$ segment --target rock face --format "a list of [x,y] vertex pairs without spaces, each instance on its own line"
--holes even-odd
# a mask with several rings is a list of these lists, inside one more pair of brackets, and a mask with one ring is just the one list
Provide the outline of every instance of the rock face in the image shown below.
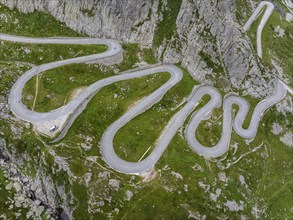
[[[202,81],[210,75],[214,81],[217,81],[217,75],[212,72],[217,72],[215,68],[210,68],[200,54],[204,53],[211,57],[211,61],[215,63],[215,66],[222,66],[223,70],[220,74],[228,79],[232,85],[239,87],[247,74],[254,74],[260,71],[256,63],[253,58],[249,42],[243,35],[241,32],[242,27],[237,23],[235,21],[235,5],[234,1],[195,1],[183,0],[180,11],[177,18],[176,24],[180,42],[184,42],[181,50],[178,54],[182,54],[181,60],[186,67],[193,73],[197,72],[201,76],[198,78]],[[166,53],[164,58],[169,60],[173,52],[170,48]],[[172,48],[173,44],[167,47]]]
[[[235,0],[221,1],[211,0],[207,1],[199,0],[179,0],[174,8],[174,2],[167,0],[142,0],[138,1],[134,0],[123,1],[113,0],[89,0],[85,1],[75,0],[61,0],[57,1],[45,0],[28,0],[24,1],[12,0],[0,0],[1,3],[11,8],[16,8],[24,13],[30,13],[36,10],[47,12],[76,31],[85,33],[91,36],[111,38],[130,43],[138,43],[143,47],[152,47],[158,60],[168,63],[179,63],[188,70],[195,79],[203,83],[216,84],[227,92],[232,89],[242,89],[244,93],[257,97],[267,96],[272,90],[272,79],[277,76],[286,80],[276,66],[272,72],[262,66],[253,52],[250,40],[242,31],[242,27],[236,17],[237,13]],[[173,29],[170,36],[164,36],[168,30]],[[248,13],[244,9],[241,13]],[[173,21],[175,27],[171,29]],[[165,29],[160,27],[166,25]]]
[[[113,0],[101,0],[103,1],[91,0],[84,1],[76,0],[62,0],[58,1],[44,0],[30,0],[26,1],[8,0],[1,0],[1,2],[10,8],[17,7],[22,13],[30,13],[36,10],[48,12],[71,28],[79,32],[84,32],[91,36],[95,36],[112,38],[129,42],[138,42],[147,44],[151,44],[156,22],[156,11],[152,12],[153,9],[156,10],[158,2],[151,5],[151,2],[143,0],[142,1],[130,0],[125,1]],[[133,27],[143,20],[148,20],[137,30],[133,32]]]
[[[6,190],[11,193],[10,197],[6,203],[6,204],[10,204],[10,207],[25,208],[29,210],[26,216],[27,218],[40,219],[40,217],[44,212],[49,220],[52,216],[57,217],[57,214],[54,213],[55,209],[54,205],[54,201],[49,201],[52,207],[46,204],[44,208],[44,201],[48,204],[47,198],[50,192],[45,192],[41,189],[42,183],[47,183],[45,187],[50,186],[50,184],[42,180],[37,179],[34,181],[29,177],[24,176],[18,171],[19,169],[17,165],[16,160],[7,150],[5,147],[6,144],[4,140],[0,138],[0,169],[4,174],[6,187],[5,185]],[[55,196],[56,194],[51,195]]]
[[[151,1],[143,0],[138,1],[134,0],[121,1],[115,0],[89,0],[85,1],[73,0],[62,0],[58,1],[44,0],[28,0],[24,1],[10,0],[0,0],[4,4],[11,8],[17,7],[21,12],[29,13],[35,10],[48,12],[71,28],[79,32],[83,32],[91,36],[111,38],[131,43],[138,43],[144,47],[149,47],[153,46],[157,59],[167,63],[180,63],[187,68],[197,81],[214,84],[219,83],[227,92],[232,88],[248,90],[245,92],[257,97],[268,95],[271,89],[270,82],[274,75],[270,73],[265,77],[260,77],[261,71],[256,57],[252,51],[252,46],[247,36],[242,33],[242,27],[236,18],[236,4],[234,0],[222,1],[182,0],[176,7],[172,6],[173,2],[166,0],[155,0]],[[168,23],[172,17],[175,26],[171,36],[163,38],[158,41],[159,35],[165,35],[159,32],[160,26]],[[160,43],[155,45],[154,40]],[[164,29],[172,28],[168,26]]]

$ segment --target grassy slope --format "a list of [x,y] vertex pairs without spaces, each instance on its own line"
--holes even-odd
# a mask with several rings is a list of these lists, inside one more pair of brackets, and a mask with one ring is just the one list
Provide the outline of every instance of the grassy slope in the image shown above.
[[[292,217],[292,213],[288,211],[292,204],[291,178],[292,174],[292,165],[291,160],[292,150],[280,142],[278,137],[272,135],[270,128],[272,122],[276,120],[282,124],[284,117],[277,114],[275,108],[271,109],[264,117],[257,138],[247,146],[241,137],[233,134],[232,143],[236,141],[240,144],[237,153],[233,156],[233,150],[230,150],[226,160],[218,163],[209,162],[192,151],[178,132],[155,168],[159,169],[159,174],[155,180],[149,183],[142,183],[140,178],[120,174],[110,170],[100,156],[98,145],[101,136],[106,127],[121,115],[132,102],[147,94],[166,80],[162,75],[150,85],[146,84],[146,78],[115,84],[104,89],[89,103],[88,107],[75,121],[68,134],[62,142],[64,146],[57,145],[51,146],[59,156],[65,157],[72,171],[80,179],[72,184],[72,188],[75,198],[73,206],[78,205],[74,215],[78,219],[89,219],[89,214],[84,211],[93,206],[88,203],[91,194],[95,195],[95,202],[105,200],[105,205],[101,207],[94,207],[103,211],[91,215],[93,219],[105,219],[111,212],[114,219],[179,219],[186,218],[191,214],[197,214],[206,215],[207,219],[223,218],[238,219],[243,215],[252,219],[251,208],[257,205],[263,212],[259,213],[261,218],[269,218],[282,219]],[[166,113],[160,120],[166,121],[172,113],[167,112],[177,103],[172,99],[176,97],[178,103],[190,89],[193,84],[190,78],[184,77],[185,82],[178,88],[173,90],[159,103],[144,114],[138,117],[122,129],[116,137],[122,139],[123,135],[132,138],[135,134],[133,127],[139,126],[142,133],[155,125],[157,119],[154,113]],[[139,59],[135,56],[140,49],[135,45],[124,45],[125,52],[124,61],[118,68],[126,70],[132,67]],[[245,204],[243,211],[235,212],[228,211],[223,204],[228,200],[234,200],[239,204],[241,199]],[[108,172],[109,178],[117,179],[121,182],[119,192],[109,186],[109,180],[101,177],[104,172]],[[264,146],[255,152],[247,154],[237,164],[225,169],[221,168],[236,161],[242,155],[246,153],[263,142]],[[47,150],[36,148],[31,144],[25,145],[21,141],[15,148],[24,150],[21,146],[27,146],[26,150],[35,149],[33,156],[43,151],[46,155]],[[86,151],[80,147],[80,143],[85,143],[85,136],[93,137],[91,150]],[[54,178],[57,183],[64,183],[70,186],[65,173],[59,173]],[[211,198],[211,193],[215,193],[218,188],[223,190],[215,203]],[[224,172],[229,180],[226,184],[218,179],[219,172]],[[83,176],[87,172],[92,173],[92,177],[87,188]],[[130,190],[135,194],[129,202],[124,199],[126,190]],[[183,181],[174,177],[170,171],[179,172],[183,177]],[[248,188],[242,185],[238,175],[244,175]],[[8,73],[7,75],[7,85],[1,82],[0,85],[7,90],[6,86],[12,83]],[[46,158],[48,164],[52,167],[56,166],[47,153]],[[90,156],[96,156],[96,163],[89,163],[86,158]],[[152,144],[154,138],[142,137],[145,143]],[[210,186],[207,192],[199,186],[200,182]],[[123,100],[114,99],[114,94],[120,94],[123,93]],[[1,121],[1,130],[7,129],[8,125]],[[124,138],[124,143],[127,148],[131,140]],[[24,143],[30,142],[29,135],[24,137]],[[133,161],[141,155],[140,151],[137,155],[133,155]],[[195,165],[201,166],[202,170],[196,169]],[[204,137],[208,137],[209,133],[203,132]],[[155,120],[146,121],[147,116]],[[130,147],[125,149],[127,153],[131,151]],[[118,213],[114,211],[115,207],[119,209]],[[169,169],[162,169],[168,165]],[[4,136],[9,137],[9,132]],[[152,135],[155,139],[158,135]]]
[[[293,50],[292,38],[293,34],[293,24],[287,21],[275,10],[274,10],[267,23],[263,30],[262,37],[262,41],[263,55],[262,62],[266,67],[272,68],[271,59],[276,60],[283,69],[288,79],[292,78],[293,66],[292,67],[293,60],[293,56],[291,51]],[[252,12],[248,5],[243,2],[243,0],[237,0],[237,14],[239,14],[238,18],[239,22],[243,25],[248,19]],[[252,44],[256,52],[256,38],[257,28],[264,12],[253,22],[251,27],[248,32],[248,34],[251,39]],[[285,33],[283,37],[279,37],[274,31],[277,26],[280,26],[280,28],[284,29]],[[292,88],[292,79],[290,85]]]
[[[293,62],[293,53],[292,55],[293,46],[292,42],[293,38],[293,24],[285,20],[281,15],[274,11],[269,20],[266,26],[263,31],[262,42],[263,40],[263,62],[269,67],[272,59],[277,60],[280,65],[283,69],[288,78],[292,78],[293,74],[293,68],[292,64]],[[277,35],[273,30],[278,26],[285,30],[285,34],[283,38],[277,36]],[[292,81],[290,86],[293,86]]]
[[[1,94],[5,97],[13,83],[14,79],[30,67],[24,62],[31,62],[35,64],[39,64],[61,59],[60,54],[64,58],[74,56],[77,52],[80,55],[90,54],[104,51],[105,47],[90,46],[86,47],[82,46],[75,46],[71,47],[67,46],[34,45],[16,44],[5,42],[1,42],[1,78],[0,82]],[[40,169],[39,164],[35,164],[35,161],[42,161],[41,154],[44,156],[50,166],[42,164],[43,172],[47,172],[54,179],[55,183],[70,186],[66,172],[60,172],[53,174],[50,170],[54,168],[57,170],[58,166],[52,161],[52,157],[48,153],[47,148],[40,142],[36,138],[30,131],[25,130],[24,135],[18,136],[13,135],[11,130],[15,125],[4,120],[0,121],[0,137],[5,139],[8,146],[8,150],[16,153],[16,158],[19,155],[26,154],[26,160],[22,167],[22,172],[32,177],[36,174],[36,169]],[[26,36],[41,36],[45,37],[52,36],[81,36],[54,19],[50,16],[43,13],[36,12],[25,16],[15,10],[11,11],[0,4],[0,10],[3,17],[0,21],[1,32]],[[17,209],[9,210],[6,203],[8,196],[11,197],[11,192],[8,193],[1,185],[1,198],[0,203],[1,211],[1,215],[4,214],[7,218],[12,219],[13,213]],[[27,210],[22,208],[21,216],[25,218]],[[32,53],[25,54],[24,49],[28,49]],[[1,184],[3,184],[3,179],[1,175]],[[3,19],[4,16],[8,19]],[[44,59],[39,59],[41,57]]]
[[146,156],[153,150],[155,146],[155,142],[171,118],[181,107],[176,108],[183,99],[189,95],[195,83],[187,72],[183,70],[184,74],[183,80],[177,85],[168,91],[162,100],[147,111],[143,114],[138,116],[120,130],[115,137],[114,142],[114,146],[116,151],[120,157],[126,160],[131,161],[138,161],[148,148],[150,147],[149,152]]
[[15,61],[21,61],[31,63],[38,65],[51,62],[74,57],[81,56],[89,55],[106,51],[107,47],[103,45],[65,45],[31,44],[16,43],[5,41],[1,41],[0,53],[2,54],[1,61],[5,61],[7,62],[12,60]]
[[[182,1],[180,0],[167,0],[167,5],[164,11],[163,12],[163,17],[162,21],[159,22],[155,33],[153,45],[155,47],[159,47],[163,42],[165,38],[167,43],[171,40],[172,36],[176,35],[176,19],[179,12]],[[159,10],[162,10],[163,5],[162,1],[159,1]]]
[[[286,21],[278,12],[274,11],[268,21],[263,31],[262,36],[263,60],[264,64],[270,67],[272,58],[276,57],[287,74],[291,74],[293,70],[292,67],[293,57],[291,52],[293,48],[292,43],[293,29],[293,24]],[[256,34],[257,28],[261,19],[261,15],[252,25],[249,34],[252,39],[253,45],[256,50]],[[283,38],[277,36],[277,35],[273,30],[278,26],[285,30],[285,34]]]
[[[38,90],[38,94],[34,110],[40,112],[44,112],[52,110],[62,106],[70,101],[70,98],[75,89],[88,86],[100,79],[113,75],[113,71],[109,70],[107,73],[103,73],[97,65],[73,64],[69,66],[65,66],[49,70],[44,72],[38,76],[39,84]],[[23,94],[23,101],[28,107],[32,108],[34,100],[35,95],[36,81],[36,77],[33,77],[27,84],[24,89]],[[34,98],[26,99],[27,95]]]
[[[257,164],[261,167],[254,167],[255,171],[253,175],[258,174],[261,178],[252,177],[251,170],[249,173],[251,185],[254,185],[255,195],[264,198],[259,203],[259,208],[265,208],[266,211],[260,215],[267,218],[273,218],[277,219],[284,218],[292,218],[292,211],[289,211],[289,207],[293,205],[292,197],[292,178],[290,178],[292,166],[290,158],[293,153],[291,149],[278,140],[280,139],[272,134],[270,130],[273,122],[277,122],[281,124],[286,124],[286,120],[292,121],[293,116],[289,114],[287,119],[273,108],[267,112],[262,121],[256,138],[250,145],[256,146],[263,143],[266,149],[261,155]],[[291,52],[293,49],[292,39],[293,33],[293,24],[288,22],[278,13],[274,10],[263,31],[262,38],[263,58],[262,60],[263,64],[270,68],[272,67],[271,60],[276,60],[284,70],[288,79],[292,78],[292,70],[293,57]],[[253,24],[248,33],[252,41],[253,46],[256,51],[256,34],[258,25],[261,19],[261,15]],[[243,12],[244,8],[247,13],[244,17],[242,23],[244,24],[251,14],[251,10],[246,7],[241,0],[237,0],[238,6],[238,11]],[[283,38],[277,36],[274,30],[278,26],[285,30],[285,34]],[[247,127],[252,114],[251,108],[244,126]],[[255,106],[259,100],[249,99],[252,105]],[[285,127],[285,131],[292,131],[290,124]],[[242,140],[236,135],[232,135],[233,140]],[[289,84],[292,86],[292,79]],[[253,162],[254,160],[248,160],[246,161]],[[250,198],[254,200],[252,195]],[[244,142],[242,145],[245,146]]]
[[[230,150],[226,160],[215,163],[206,161],[198,155],[192,152],[184,140],[177,134],[156,167],[161,169],[167,165],[174,171],[182,174],[184,181],[175,179],[168,171],[161,171],[161,176],[151,183],[152,187],[147,188],[143,195],[138,195],[141,199],[138,203],[134,201],[128,206],[131,210],[125,211],[128,219],[133,219],[144,216],[142,219],[155,218],[159,219],[168,212],[167,216],[171,219],[177,219],[184,214],[179,209],[170,209],[170,203],[172,207],[186,207],[194,213],[206,214],[207,219],[215,219],[216,217],[232,219],[238,219],[242,214],[250,219],[255,217],[250,211],[255,207],[259,208],[259,218],[273,218],[280,219],[291,218],[293,214],[289,210],[292,205],[292,189],[292,165],[291,160],[292,150],[279,141],[277,137],[271,134],[270,129],[271,123],[275,120],[277,114],[278,121],[281,124],[284,117],[276,113],[275,107],[267,112],[263,119],[256,139],[248,145],[238,136],[233,134],[232,139],[232,143],[239,142],[237,153],[233,155],[233,150]],[[244,203],[243,211],[233,212],[228,211],[224,205],[228,200],[235,201],[239,204],[242,200]],[[217,189],[222,190],[216,202],[212,201],[210,197],[212,193],[216,194]],[[221,181],[218,175],[220,172],[225,174],[229,180],[226,182]],[[209,189],[207,193],[199,186],[198,182],[202,182],[207,185]],[[244,177],[247,185],[243,185],[240,180],[240,174]],[[261,148],[252,153],[253,148],[263,144]],[[184,191],[184,184],[188,184],[188,193]],[[202,170],[194,170],[195,165],[200,166]],[[172,191],[167,193],[163,188],[167,188]],[[242,159],[239,159],[241,155],[244,155]],[[168,203],[161,201],[169,201]]]
[[[34,110],[42,112],[52,110],[62,106],[69,101],[73,91],[79,88],[88,86],[100,79],[108,77],[115,74],[111,68],[105,67],[101,70],[99,65],[76,64],[72,64],[45,71],[38,76],[39,80],[38,94]],[[140,54],[147,62],[151,64],[155,63],[155,60],[149,50],[139,48],[137,44],[130,45],[123,45],[124,53],[124,59],[122,63],[115,66],[118,70],[123,71],[131,69],[138,62],[138,58],[132,54]],[[37,77],[33,77],[25,86],[23,92],[23,102],[30,108],[32,108],[35,96],[36,82]],[[90,48],[84,47],[91,53],[102,52],[97,49],[91,52]],[[31,58],[23,56],[23,60],[27,61]],[[54,54],[58,54],[58,50],[56,50]],[[71,51],[71,46],[67,46]],[[48,45],[49,48],[53,45]],[[30,96],[29,100],[26,98]]]

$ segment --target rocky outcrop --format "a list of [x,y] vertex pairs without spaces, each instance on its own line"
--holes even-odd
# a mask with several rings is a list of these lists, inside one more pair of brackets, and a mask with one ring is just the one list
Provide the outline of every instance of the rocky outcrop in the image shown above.
[[108,1],[104,0],[100,1],[92,0],[85,1],[69,0],[52,1],[46,0],[30,0],[26,1],[8,0],[0,0],[0,2],[12,8],[17,7],[21,12],[29,13],[35,10],[44,11],[48,12],[71,28],[79,32],[84,32],[91,36],[112,38],[131,43],[138,43],[145,47],[155,46],[156,57],[166,63],[180,63],[187,68],[196,80],[207,83],[214,84],[221,82],[221,86],[227,91],[231,88],[242,89],[247,89],[247,93],[256,96],[266,95],[271,90],[271,86],[267,86],[274,75],[270,73],[265,77],[260,77],[261,73],[257,60],[258,58],[254,55],[250,41],[242,32],[242,26],[238,24],[236,17],[236,8],[235,1],[205,1],[183,0],[176,21],[176,28],[171,39],[164,39],[159,46],[153,44],[153,40],[160,34],[165,34],[156,32],[160,23],[164,23],[165,15],[166,11],[174,10],[167,0],[142,1],[128,0],[128,2],[115,0]]
[[21,12],[29,13],[35,10],[44,11],[48,12],[71,28],[79,32],[83,32],[91,36],[111,38],[131,43],[138,43],[145,47],[155,46],[156,57],[166,63],[180,63],[187,68],[197,81],[213,84],[219,83],[227,92],[230,88],[243,89],[253,96],[258,96],[267,95],[271,88],[268,84],[274,76],[270,73],[265,77],[260,77],[261,71],[257,60],[258,58],[254,55],[250,41],[242,32],[242,26],[237,22],[236,15],[236,4],[234,0],[224,1],[206,1],[182,0],[181,5],[176,21],[176,27],[171,39],[164,39],[160,45],[153,45],[153,40],[160,34],[165,34],[156,31],[166,18],[164,15],[167,11],[173,10],[170,4],[167,0],[142,1],[128,0],[128,2],[115,0],[103,0],[99,1],[93,0],[82,1],[74,0],[62,0],[58,1],[40,0],[29,0],[25,1],[9,0],[0,0],[0,2],[12,8],[17,7]]
[[[0,172],[4,174],[5,188],[10,194],[7,200],[6,204],[8,204],[11,209],[14,207],[27,209],[27,212],[21,213],[28,219],[42,219],[42,216],[46,216],[46,219],[60,219],[61,214],[70,216],[70,220],[72,218],[67,200],[67,196],[65,192],[64,186],[58,185],[54,181],[51,176],[46,174],[46,170],[41,166],[47,162],[40,162],[39,166],[40,166],[34,178],[30,176],[23,174],[21,170],[22,163],[22,159],[30,157],[25,154],[21,157],[17,158],[10,154],[6,148],[7,144],[4,139],[0,139]],[[16,217],[19,213],[15,213]]]
[[[56,183],[56,179],[52,178],[51,170],[55,168],[48,165],[45,158],[39,154],[34,154],[28,151],[20,152],[17,149],[16,144],[24,148],[27,143],[20,138],[26,133],[25,130],[30,128],[29,123],[21,122],[10,114],[7,97],[8,97],[8,92],[12,85],[8,85],[6,89],[0,93],[0,122],[6,123],[1,125],[0,134],[0,181],[1,194],[4,190],[8,192],[8,196],[4,195],[7,200],[6,204],[10,210],[16,210],[24,209],[20,212],[14,212],[15,216],[30,219],[43,219],[44,216],[51,220],[60,218],[61,214],[71,216],[67,198],[65,194],[65,188],[63,183]],[[26,67],[32,65],[16,62],[12,64],[6,64],[0,71],[0,78],[6,76],[15,77],[22,74]],[[40,151],[40,147],[36,142],[33,149]],[[13,64],[14,68],[14,74],[10,69]],[[34,175],[27,171],[35,171]],[[5,215],[0,216],[5,219]],[[59,167],[61,165],[56,162]]]
[[[1,0],[0,2],[11,8],[17,7],[22,13],[30,13],[36,10],[49,12],[51,14],[57,19],[65,23],[69,27],[79,32],[85,33],[91,36],[95,36],[111,38],[131,42],[139,42],[145,45],[151,45],[156,23],[156,10],[158,3],[151,3],[151,1],[144,0],[140,1],[132,0],[123,1],[115,0],[104,0],[100,1],[94,0],[88,0],[84,1],[76,0],[60,0],[56,1],[46,0],[30,0],[24,1],[12,0]],[[139,29],[134,27],[139,26]]]
[[[178,15],[176,23],[179,40],[182,46],[181,50],[177,52],[177,56],[181,56],[179,60],[191,73],[195,73],[195,78],[200,81],[209,81],[214,84],[218,82],[218,86],[223,88],[228,91],[230,87],[238,89],[243,89],[245,93],[258,97],[265,96],[272,91],[272,80],[276,75],[276,71],[271,72],[263,67],[253,52],[250,40],[242,31],[242,26],[236,22],[236,6],[235,1],[197,1],[183,0],[180,11]],[[167,60],[174,56],[174,48],[177,48],[173,43],[167,46],[164,58]]]
[[[10,208],[16,207],[17,208],[28,208],[28,212],[26,214],[27,218],[41,219],[41,215],[45,213],[45,215],[49,220],[52,216],[56,216],[54,209],[43,202],[42,197],[44,197],[39,186],[41,185],[39,181],[34,181],[29,177],[23,175],[18,171],[19,169],[17,165],[14,162],[12,155],[8,153],[5,147],[6,144],[4,140],[0,138],[0,168],[4,175],[6,185],[4,189],[12,193],[7,202]],[[21,214],[16,213],[16,216]]]

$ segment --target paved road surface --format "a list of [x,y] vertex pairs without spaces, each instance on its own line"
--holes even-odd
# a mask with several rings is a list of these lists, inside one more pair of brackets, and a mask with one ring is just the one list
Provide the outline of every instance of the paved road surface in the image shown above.
[[258,6],[253,13],[249,19],[246,23],[243,28],[244,31],[247,31],[250,27],[251,25],[257,18],[261,13],[263,8],[266,7],[265,10],[265,12],[258,27],[257,32],[257,52],[258,56],[262,58],[262,50],[261,35],[264,27],[272,13],[274,9],[274,5],[270,2],[266,1],[261,1]]
[[[248,102],[244,99],[240,97],[233,94],[229,94],[225,97],[223,107],[223,113],[222,132],[220,141],[216,145],[212,147],[208,147],[204,146],[199,142],[195,136],[195,131],[202,120],[205,120],[210,114],[214,108],[218,107],[221,103],[221,97],[219,100],[219,94],[216,96],[211,96],[211,99],[207,105],[192,116],[189,122],[185,131],[185,137],[190,147],[196,152],[206,157],[217,157],[221,156],[227,152],[229,148],[232,129],[233,124],[234,131],[240,136],[246,139],[250,139],[254,138],[257,132],[260,121],[265,111],[272,106],[280,101],[284,98],[286,94],[286,90],[282,82],[278,80],[275,80],[275,91],[273,95],[261,101],[255,108],[248,128],[244,130],[242,126],[249,110],[249,106]],[[239,109],[233,123],[232,110],[232,105],[234,104],[239,106]]]
[[8,102],[13,113],[24,120],[31,122],[41,122],[53,120],[59,117],[67,115],[72,113],[78,106],[81,103],[96,89],[100,86],[99,83],[94,84],[89,87],[82,93],[68,104],[55,110],[49,112],[43,113],[36,112],[29,110],[26,106],[22,104],[22,90],[26,83],[33,77],[40,73],[50,69],[62,66],[67,64],[78,63],[82,63],[100,59],[107,57],[113,56],[121,51],[121,47],[119,43],[115,41],[106,39],[84,38],[31,38],[7,35],[5,34],[0,34],[0,40],[4,40],[16,42],[43,44],[102,44],[107,46],[108,50],[103,53],[69,59],[53,62],[34,67],[21,76],[15,83],[11,89]]
[[[166,93],[170,89],[180,81],[183,75],[181,70],[177,67],[173,65],[164,65],[138,70],[127,72],[100,80],[91,85],[84,91],[65,106],[49,112],[44,113],[34,112],[28,109],[22,102],[22,91],[25,84],[34,76],[46,70],[72,63],[80,63],[100,59],[111,56],[121,52],[121,46],[115,41],[106,39],[80,38],[30,38],[13,36],[0,34],[0,40],[29,43],[72,44],[104,44],[108,46],[108,50],[104,53],[70,59],[44,64],[33,68],[22,75],[15,83],[11,89],[9,97],[9,104],[13,113],[24,120],[34,123],[49,121],[64,116],[72,115],[83,104],[83,109],[91,98],[102,88],[115,82],[122,81],[158,73],[166,72],[170,72],[170,79],[163,85],[134,106],[121,117],[108,127],[102,137],[100,144],[101,152],[106,162],[114,169],[120,172],[125,173],[140,174],[146,172],[152,168],[162,155],[177,131],[183,124],[186,119],[193,111],[201,99],[205,95],[210,95],[211,99],[205,106],[193,114],[186,128],[185,136],[191,148],[196,152],[206,157],[218,157],[228,152],[231,135],[232,125],[236,133],[245,138],[254,138],[261,118],[266,109],[267,109],[282,99],[286,94],[286,90],[283,83],[276,79],[274,94],[257,105],[254,111],[250,125],[248,129],[243,129],[242,124],[246,117],[249,106],[246,100],[235,95],[229,94],[224,100],[223,110],[224,120],[221,140],[216,146],[209,148],[201,145],[195,137],[195,131],[200,122],[209,118],[213,109],[221,106],[222,98],[219,92],[214,88],[210,86],[198,86],[189,97],[184,107],[171,119],[150,155],[142,161],[136,162],[128,162],[118,157],[113,148],[113,139],[118,130],[125,125],[135,117],[148,109],[161,99]],[[239,111],[233,123],[231,108],[233,104],[239,105]],[[69,123],[68,129],[72,123]]]

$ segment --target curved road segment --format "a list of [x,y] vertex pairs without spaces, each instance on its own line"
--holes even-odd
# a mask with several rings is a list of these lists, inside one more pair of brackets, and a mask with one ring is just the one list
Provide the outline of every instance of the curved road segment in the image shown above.
[[[208,104],[193,115],[190,120],[185,131],[185,137],[190,147],[196,152],[206,157],[217,157],[221,156],[227,152],[229,148],[232,129],[233,124],[234,131],[240,136],[246,139],[250,139],[254,138],[257,132],[260,121],[265,111],[272,106],[280,101],[284,98],[286,94],[286,90],[282,82],[278,80],[275,80],[275,90],[273,95],[265,99],[256,105],[248,128],[246,129],[243,128],[243,124],[249,110],[249,106],[248,102],[244,99],[240,97],[233,94],[229,94],[225,97],[223,107],[223,122],[221,138],[218,144],[212,147],[208,147],[204,146],[196,139],[195,135],[195,131],[199,125],[202,120],[206,120],[211,114],[213,109],[218,107],[221,103],[221,96],[219,99],[220,93],[215,96],[211,96],[211,99]],[[233,123],[232,110],[232,105],[237,105],[239,109]]]
[[261,38],[263,29],[268,20],[272,13],[274,9],[274,5],[270,2],[266,1],[261,1],[258,6],[253,13],[249,19],[243,27],[243,31],[247,31],[250,27],[254,20],[255,21],[262,12],[262,10],[265,6],[266,7],[265,12],[258,27],[257,32],[257,53],[260,58],[262,58],[262,47]]
[[[221,141],[215,146],[210,148],[201,145],[195,137],[195,131],[202,120],[207,120],[210,116],[213,109],[221,106],[222,102],[222,98],[219,92],[214,88],[210,86],[198,86],[190,95],[185,105],[170,121],[158,140],[154,149],[148,157],[141,161],[137,162],[128,162],[118,157],[113,147],[113,140],[118,130],[124,126],[135,117],[148,109],[163,98],[166,92],[181,80],[183,75],[181,70],[177,67],[173,65],[164,65],[138,70],[134,70],[100,80],[91,85],[79,95],[66,105],[52,111],[43,113],[31,111],[22,103],[22,90],[26,83],[34,76],[46,70],[72,63],[79,63],[97,60],[113,56],[121,52],[121,46],[115,41],[105,39],[83,38],[32,38],[22,37],[0,34],[0,40],[4,40],[16,42],[46,44],[107,44],[108,50],[102,53],[54,62],[41,65],[33,68],[22,75],[15,83],[11,89],[8,102],[13,113],[24,120],[34,123],[44,122],[57,119],[61,116],[67,116],[80,113],[77,109],[83,105],[85,106],[92,97],[102,88],[115,82],[131,79],[153,74],[165,72],[169,72],[171,77],[168,81],[159,88],[139,102],[121,117],[108,127],[103,135],[100,143],[101,153],[108,164],[114,169],[120,172],[130,174],[141,174],[150,170],[160,158],[179,128],[181,127],[186,119],[194,110],[204,95],[211,95],[211,100],[202,108],[194,113],[186,128],[185,135],[189,145],[194,151],[206,157],[217,157],[223,155],[228,151],[231,136],[232,126],[236,133],[245,138],[253,138],[256,134],[260,120],[265,110],[280,101],[286,94],[286,90],[282,82],[278,80],[275,81],[275,91],[273,95],[259,103],[255,108],[250,125],[248,129],[243,129],[242,125],[246,117],[249,107],[248,103],[244,99],[232,94],[227,95],[224,100],[223,111],[224,109],[224,120]],[[239,110],[233,122],[232,113],[232,105],[235,104],[239,106]]]
[[[121,52],[121,47],[119,43],[115,41],[106,39],[84,38],[33,38],[14,36],[4,34],[0,34],[0,40],[4,40],[9,41],[25,43],[46,44],[96,44],[100,45],[102,44],[107,46],[108,50],[103,53],[69,59],[53,62],[34,67],[21,76],[15,83],[11,89],[8,101],[11,109],[13,113],[24,120],[31,122],[43,122],[53,120],[59,117],[68,115],[72,113],[79,105],[81,103],[87,99],[98,86],[99,82],[93,84],[77,97],[71,101],[71,102],[64,106],[52,111],[44,113],[35,112],[28,109],[22,102],[22,90],[25,85],[30,79],[38,74],[47,70],[69,64],[76,63],[81,63],[88,62],[113,56]],[[107,82],[102,82],[105,84]]]

